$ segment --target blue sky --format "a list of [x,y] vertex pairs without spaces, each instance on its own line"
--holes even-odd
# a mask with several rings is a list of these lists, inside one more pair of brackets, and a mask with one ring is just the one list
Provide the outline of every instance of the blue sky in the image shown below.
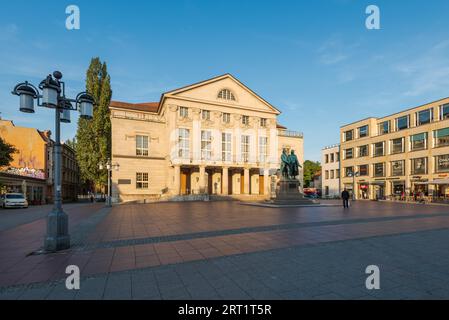
[[[341,125],[370,116],[381,116],[449,96],[449,39],[448,24],[449,0],[406,0],[373,1],[355,0],[264,1],[239,0],[141,1],[83,1],[43,0],[45,1],[0,2],[0,112],[3,119],[11,119],[18,125],[53,129],[53,112],[39,108],[34,115],[18,113],[18,99],[9,93],[16,83],[27,79],[36,84],[47,74],[57,69],[62,71],[70,93],[74,95],[84,89],[85,72],[91,57],[98,56],[107,62],[112,79],[113,99],[133,102],[158,101],[162,92],[229,72],[282,111],[279,121],[290,129],[305,132],[305,159],[320,160],[321,147],[338,142],[338,130]],[[65,27],[65,7],[71,4],[79,5],[81,13],[81,30],[68,31]],[[381,30],[365,29],[365,8],[371,4],[379,6],[381,14]],[[72,113],[72,124],[63,126],[62,139],[72,138],[76,131],[76,116]]]

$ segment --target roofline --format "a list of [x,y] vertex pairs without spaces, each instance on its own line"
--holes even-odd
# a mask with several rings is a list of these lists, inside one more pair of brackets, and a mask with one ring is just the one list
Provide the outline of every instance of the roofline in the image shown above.
[[406,109],[392,114],[381,117],[370,117],[366,118],[347,124],[346,124],[339,127],[341,128],[360,122],[370,119],[374,119],[379,120],[389,117],[405,112],[418,108],[431,104],[439,102],[443,100],[449,99],[449,95],[448,97],[441,98],[434,101],[429,102],[424,104],[409,108]]
[[335,144],[323,147],[322,150],[332,149],[333,148],[340,147],[340,143],[337,143]]
[[253,90],[248,87],[237,78],[231,74],[230,73],[227,73],[220,75],[204,80],[188,85],[175,89],[162,93],[159,105],[158,112],[159,114],[160,109],[163,104],[163,100],[165,99],[165,95],[167,95],[171,94],[176,91],[187,89],[187,88],[197,86],[203,83],[208,82],[213,82],[223,77],[228,76],[232,78],[239,83],[239,84],[252,93],[258,98],[268,105],[279,115],[282,113],[279,109],[273,106],[273,105],[263,98]]

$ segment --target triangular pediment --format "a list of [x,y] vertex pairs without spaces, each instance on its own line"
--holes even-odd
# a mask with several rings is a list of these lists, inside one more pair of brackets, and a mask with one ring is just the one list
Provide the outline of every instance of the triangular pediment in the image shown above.
[[[242,108],[252,109],[256,111],[268,112],[269,113],[280,114],[280,111],[269,103],[230,74],[226,74],[214,78],[164,93],[163,97],[173,97],[192,100],[201,102],[218,104],[222,104],[230,107],[234,106]],[[223,90],[228,90],[232,95],[233,99],[228,99],[222,98],[219,93]]]

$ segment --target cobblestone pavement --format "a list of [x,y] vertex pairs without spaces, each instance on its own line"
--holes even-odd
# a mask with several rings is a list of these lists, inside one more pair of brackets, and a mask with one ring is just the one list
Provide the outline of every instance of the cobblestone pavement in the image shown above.
[[[449,207],[358,201],[348,211],[338,207],[296,208],[275,209],[245,206],[232,202],[132,205],[117,206],[111,210],[91,207],[78,215],[85,215],[72,227],[72,236],[77,239],[72,250],[57,254],[30,256],[9,267],[0,262],[0,299],[310,299],[371,299],[386,298],[413,299],[417,298],[444,299],[449,298]],[[65,266],[76,263],[81,269],[81,289],[70,291],[65,288]],[[372,291],[365,288],[365,267],[373,264],[380,267],[381,289]],[[30,268],[25,276],[19,277],[17,270]],[[9,239],[1,232],[2,245]]]

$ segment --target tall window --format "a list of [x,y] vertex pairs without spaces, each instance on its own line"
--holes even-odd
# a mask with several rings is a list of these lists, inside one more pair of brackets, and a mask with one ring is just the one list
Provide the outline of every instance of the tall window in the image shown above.
[[443,104],[445,105],[440,106],[440,118],[441,120],[448,119],[449,117],[449,103],[447,104]]
[[246,115],[242,116],[242,124],[247,125],[249,125],[249,116],[244,116]]
[[385,176],[385,172],[384,167],[385,167],[384,163],[377,163],[373,165],[374,167],[374,177],[383,177]]
[[378,129],[379,135],[381,135],[386,134],[390,132],[390,121],[384,121],[378,125]]
[[344,168],[345,172],[343,173],[345,173],[345,177],[351,177],[353,174],[353,168],[351,165],[350,167],[346,167]]
[[260,121],[260,126],[262,127],[266,127],[267,125],[267,119],[265,118],[261,118]]
[[334,179],[334,170],[330,170],[330,179]]
[[397,131],[401,130],[406,129],[409,127],[409,116],[407,115],[405,116],[401,116],[403,117],[396,118],[396,129]]
[[352,159],[353,157],[353,148],[348,148],[350,149],[345,149],[345,159]]
[[358,157],[365,157],[369,155],[368,151],[369,149],[368,150],[368,145],[361,145],[363,146],[359,146],[358,150],[359,152]]
[[368,169],[368,165],[360,165],[359,168],[359,175],[362,176],[368,176],[369,172]]
[[179,147],[178,152],[178,156],[181,158],[189,158],[190,154],[189,150],[190,134],[189,129],[180,128],[178,131],[179,131],[178,138],[178,145]]
[[268,149],[267,145],[268,143],[268,138],[266,137],[259,137],[259,161],[263,163],[266,162],[268,153]]
[[139,189],[148,189],[148,173],[146,172],[137,172],[136,175],[136,188]]
[[226,123],[230,123],[231,116],[230,113],[223,113],[222,116],[223,122]]
[[250,136],[248,135],[242,135],[241,138],[241,153],[242,159],[244,162],[248,162],[249,161],[250,145]]
[[326,180],[329,179],[329,171],[327,170],[325,170],[325,178]]
[[218,98],[228,100],[235,101],[235,97],[233,93],[229,90],[227,89],[222,89],[218,94]]
[[378,142],[373,145],[374,157],[383,156],[384,154],[384,142]]
[[420,158],[412,159],[411,162],[411,174],[426,174],[427,172],[427,158],[423,157],[425,158]]
[[366,126],[359,127],[358,130],[358,137],[360,138],[367,137],[368,135],[368,127],[369,129],[368,125],[364,125]]
[[417,134],[410,136],[411,150],[413,151],[426,149],[427,147],[427,134],[426,132],[424,133]]
[[140,135],[136,135],[136,155],[139,156],[148,156],[148,136]]
[[405,161],[403,160],[399,160],[397,161],[392,161],[391,164],[391,176],[403,176],[404,174],[404,167]]
[[434,131],[434,135],[435,147],[448,146],[449,144],[449,128],[443,128],[445,129],[436,130]]
[[231,161],[231,141],[232,137],[231,133],[222,133],[222,161]]
[[325,163],[329,163],[329,156],[327,153],[325,156]]
[[436,157],[435,158],[435,164],[436,172],[438,173],[449,172],[449,155],[441,155]]
[[334,153],[331,153],[330,156],[330,162],[333,163],[334,161]]
[[201,159],[204,160],[211,160],[212,148],[212,139],[211,132],[209,131],[201,131]]
[[205,120],[210,120],[210,111],[208,110],[202,110],[202,119]]
[[432,109],[425,109],[427,110],[423,110],[416,113],[416,124],[417,126],[429,123],[432,121]]
[[404,145],[403,143],[404,139],[402,138],[399,138],[391,140],[391,154],[395,154],[404,152]]
[[185,118],[188,117],[188,108],[186,107],[181,106],[179,109],[179,114],[181,118]]
[[345,131],[344,134],[345,141],[349,141],[353,140],[353,130],[347,130],[349,131]]

